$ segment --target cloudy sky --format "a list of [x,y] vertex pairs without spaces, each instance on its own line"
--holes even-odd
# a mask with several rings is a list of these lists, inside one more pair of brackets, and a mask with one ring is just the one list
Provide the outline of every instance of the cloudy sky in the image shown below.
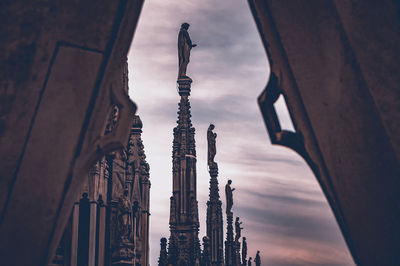
[[[256,251],[260,250],[263,265],[354,265],[336,222],[316,180],[303,160],[289,149],[271,145],[256,102],[257,97],[265,86],[268,78],[268,65],[263,47],[247,4],[245,0],[204,0],[200,1],[158,0],[147,0],[144,6],[129,55],[130,95],[139,107],[138,112],[144,124],[142,135],[148,162],[151,168],[151,188],[150,249],[151,265],[157,265],[160,237],[169,237],[169,198],[172,193],[172,130],[176,124],[179,96],[176,89],[177,65],[177,35],[182,21],[192,24],[189,30],[192,41],[198,45],[192,52],[187,74],[193,79],[191,98],[192,122],[196,130],[198,200],[200,216],[200,240],[205,234],[205,214],[208,195],[207,148],[206,133],[209,123],[215,123],[217,136],[217,154],[215,158],[219,166],[220,191],[223,192],[227,179],[232,179],[235,188],[233,212],[235,216],[240,216],[244,227],[242,235],[247,237],[249,256],[255,257]],[[292,127],[284,104],[280,101],[277,105],[281,121],[286,129]],[[225,194],[220,194],[225,209]]]

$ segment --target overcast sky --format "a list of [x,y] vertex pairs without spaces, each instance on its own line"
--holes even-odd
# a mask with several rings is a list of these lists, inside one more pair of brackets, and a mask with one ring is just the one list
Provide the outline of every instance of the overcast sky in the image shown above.
[[[197,1],[147,0],[144,5],[129,55],[129,75],[130,95],[139,107],[138,112],[144,124],[142,136],[148,161],[150,165],[151,190],[150,245],[150,265],[157,265],[161,237],[169,237],[169,198],[172,194],[172,149],[173,129],[176,125],[179,96],[176,89],[177,67],[177,36],[181,23],[188,22],[191,26],[189,30],[192,41],[199,47],[193,48],[187,74],[193,79],[191,98],[192,123],[196,130],[198,200],[200,219],[200,240],[205,234],[205,215],[209,189],[209,175],[207,171],[207,150],[206,131],[210,123],[215,124],[217,136],[217,153],[215,160],[219,166],[220,195],[225,209],[224,187],[228,178],[233,180],[234,194],[233,216],[240,216],[244,227],[241,235],[247,237],[249,257],[254,257],[258,249],[261,253],[262,265],[354,265],[332,213],[313,174],[300,156],[287,148],[271,145],[256,100],[266,84],[268,76],[268,65],[263,47],[246,1],[240,0],[207,0]],[[290,120],[281,101],[277,105],[281,121],[286,128],[291,128]],[[224,236],[227,227],[224,223]]]

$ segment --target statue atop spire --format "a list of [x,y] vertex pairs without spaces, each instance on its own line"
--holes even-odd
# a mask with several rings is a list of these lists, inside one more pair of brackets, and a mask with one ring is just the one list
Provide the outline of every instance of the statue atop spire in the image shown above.
[[172,174],[173,188],[172,195],[170,199],[170,235],[168,247],[168,264],[174,265],[197,265],[201,258],[200,240],[198,236],[199,230],[198,204],[196,186],[196,163],[195,130],[191,122],[190,102],[189,99],[192,80],[186,76],[186,66],[189,61],[190,49],[194,47],[187,32],[189,24],[183,23],[178,38],[179,65],[178,88],[178,92],[180,96],[180,101],[178,105],[178,116],[177,125],[173,131],[172,164],[173,168]]
[[216,140],[217,134],[212,131],[212,130],[216,127],[212,124],[211,123],[207,131],[208,150],[208,163],[209,169],[218,167],[216,166],[218,165],[214,162],[214,158],[216,154]]
[[242,222],[239,222],[239,217],[236,217],[235,224],[235,231],[236,235],[235,236],[235,240],[236,242],[240,239],[241,235],[241,231],[243,228],[241,226]]
[[181,26],[178,36],[178,52],[179,64],[178,79],[183,78],[187,78],[186,73],[187,66],[190,60],[190,52],[192,48],[197,46],[196,44],[192,44],[192,42],[189,35],[188,30],[190,26],[189,24],[185,22]]
[[223,228],[222,205],[220,198],[218,184],[218,167],[216,162],[214,162],[214,158],[216,153],[216,133],[212,132],[215,127],[211,123],[207,131],[208,151],[208,162],[210,177],[210,188],[209,199],[207,203],[207,236],[209,240],[210,250],[210,260],[212,266],[220,266],[224,265],[223,260]]
[[231,208],[232,210],[233,202],[233,190],[234,192],[235,188],[231,188],[231,186],[232,180],[228,180],[228,181],[225,187],[226,201],[226,212],[227,214],[232,213]]

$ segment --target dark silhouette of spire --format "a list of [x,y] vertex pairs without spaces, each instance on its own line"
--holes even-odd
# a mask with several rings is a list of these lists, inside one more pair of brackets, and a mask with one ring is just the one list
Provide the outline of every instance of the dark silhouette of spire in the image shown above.
[[246,266],[247,264],[247,246],[246,237],[242,237],[242,265]]
[[256,266],[260,266],[261,264],[261,259],[259,253],[261,252],[257,250],[257,252],[256,256],[254,260]]
[[180,100],[178,114],[177,126],[173,130],[174,134],[172,158],[173,158],[173,193],[170,199],[170,234],[168,252],[168,262],[173,265],[196,265],[200,263],[200,242],[198,236],[199,227],[197,194],[196,189],[196,168],[195,131],[191,122],[190,105],[189,98],[192,79],[188,78],[178,78]]
[[160,244],[161,248],[160,250],[160,254],[158,262],[158,266],[166,266],[168,265],[167,254],[166,245],[167,247],[167,239],[163,237],[162,239],[161,237]]
[[208,237],[206,236],[204,236],[203,239],[203,249],[201,261],[201,266],[211,266],[212,264],[211,265],[210,248],[210,241]]
[[216,147],[215,149],[216,141],[216,134],[212,130],[214,129],[214,125],[211,124],[209,128],[207,133],[208,147],[208,162],[210,177],[210,186],[209,199],[207,203],[207,236],[210,242],[210,249],[211,265],[223,265],[223,228],[222,205],[219,194],[218,181],[218,165],[214,162],[214,158],[216,153]]
[[225,245],[225,265],[228,266],[236,266],[236,246],[234,241],[233,230],[233,212],[231,211],[233,204],[233,195],[232,191],[235,189],[231,189],[230,185],[233,181],[229,180],[225,187],[226,198],[227,202],[226,210],[227,218],[227,231]]

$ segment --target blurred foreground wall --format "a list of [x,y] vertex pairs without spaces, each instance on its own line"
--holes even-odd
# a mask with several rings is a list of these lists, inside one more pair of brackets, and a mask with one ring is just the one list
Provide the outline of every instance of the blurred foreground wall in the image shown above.
[[[57,1],[2,1],[0,5],[1,26],[0,31],[0,91],[0,172],[0,260],[2,265],[45,265],[54,253],[75,200],[90,166],[108,152],[126,145],[136,107],[129,99],[127,93],[114,77],[120,75],[132,39],[143,1],[139,0],[125,1]],[[105,128],[115,106],[119,107],[119,115],[112,133],[105,135]]]
[[[358,265],[400,265],[400,122],[400,34],[400,2],[390,0],[374,1],[340,0],[248,0],[271,65],[271,73],[268,85],[259,98],[259,103],[272,143],[287,146],[298,152],[307,162],[315,174],[334,212],[355,261]],[[280,95],[284,96],[295,127],[295,133],[281,129],[273,104]]]

